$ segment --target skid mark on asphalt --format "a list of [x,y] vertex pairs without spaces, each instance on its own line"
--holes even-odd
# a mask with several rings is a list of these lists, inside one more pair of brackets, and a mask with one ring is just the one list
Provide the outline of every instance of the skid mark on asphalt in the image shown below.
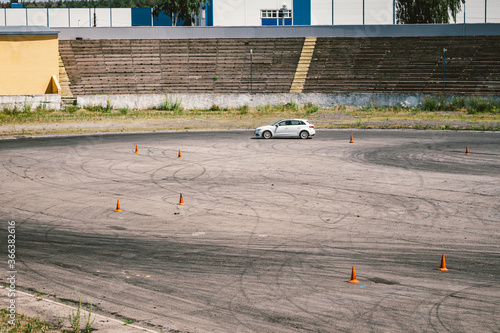
[[[94,298],[106,296],[108,308],[136,311],[143,320],[158,325],[172,320],[223,332],[306,331],[412,331],[408,318],[416,319],[424,330],[447,331],[468,330],[465,321],[453,323],[448,309],[456,307],[480,328],[495,330],[500,317],[491,308],[498,308],[498,288],[479,283],[474,291],[453,294],[453,280],[445,280],[448,287],[441,291],[435,286],[419,289],[417,284],[434,280],[435,266],[430,274],[419,271],[429,269],[429,262],[446,250],[456,274],[462,276],[476,265],[492,276],[495,269],[495,253],[499,205],[493,204],[500,191],[498,179],[477,174],[462,179],[452,170],[446,179],[442,175],[457,162],[462,170],[475,164],[472,159],[465,163],[444,148],[460,149],[435,139],[428,146],[411,143],[420,133],[386,145],[381,140],[370,143],[357,136],[355,146],[337,139],[289,140],[235,140],[225,133],[226,138],[208,138],[204,140],[166,140],[162,142],[138,142],[140,154],[133,154],[133,147],[98,140],[80,148],[48,147],[31,156],[16,155],[2,161],[3,173],[19,181],[25,193],[2,199],[3,204],[17,203],[16,212],[34,212],[20,231],[26,232],[24,260],[26,278],[43,281],[59,290],[74,290],[76,277],[83,277],[82,288]],[[349,269],[354,263],[365,289],[347,284]],[[477,303],[477,307],[449,305],[465,299]],[[492,161],[494,154],[487,155],[487,148],[478,161]],[[124,212],[118,214],[113,211],[119,197]],[[142,310],[137,300],[150,300],[147,310]],[[478,322],[482,310],[489,314],[490,320]],[[179,192],[184,192],[185,206],[178,206]],[[474,297],[484,290],[492,295],[488,298]],[[429,312],[427,321],[414,313]],[[183,151],[183,159],[177,159],[178,148]],[[393,286],[375,281],[396,281]],[[107,286],[100,293],[97,285]]]

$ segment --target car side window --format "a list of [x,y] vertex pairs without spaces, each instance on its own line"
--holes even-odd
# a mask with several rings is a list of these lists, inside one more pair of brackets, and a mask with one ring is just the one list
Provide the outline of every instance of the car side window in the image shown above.
[[291,121],[286,121],[285,124],[287,126],[291,125]]
[[300,125],[300,121],[296,120],[292,120],[291,123],[291,125],[296,125],[294,126]]
[[304,125],[306,124],[302,121],[298,121],[298,125]]
[[278,126],[285,126],[285,121],[281,121],[283,122],[278,123]]

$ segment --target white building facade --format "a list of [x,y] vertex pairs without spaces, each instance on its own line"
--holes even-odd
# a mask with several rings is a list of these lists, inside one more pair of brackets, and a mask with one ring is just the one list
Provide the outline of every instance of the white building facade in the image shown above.
[[[200,9],[200,13],[196,17],[195,25],[228,27],[233,26],[288,26],[369,25],[386,25],[395,24],[395,0],[209,0],[207,4]],[[153,8],[24,8],[20,4],[19,8],[0,8],[0,26],[25,26],[72,27],[93,27],[172,26],[171,18],[162,13],[159,17],[153,17]],[[500,0],[467,0],[456,17],[456,23],[500,23]],[[178,25],[191,25],[191,22],[182,22]]]

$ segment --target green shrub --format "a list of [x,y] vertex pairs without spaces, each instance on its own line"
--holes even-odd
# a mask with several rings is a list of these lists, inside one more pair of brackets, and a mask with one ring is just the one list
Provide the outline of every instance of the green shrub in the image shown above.
[[239,107],[236,109],[240,112],[239,113],[243,115],[248,113],[249,109],[248,103],[244,105]]
[[448,104],[444,95],[440,95],[438,96],[426,96],[423,98],[419,107],[426,111],[457,111],[466,109],[467,113],[472,114],[485,112],[492,113],[496,113],[500,112],[500,100],[489,99],[485,98],[475,97],[468,98],[464,97],[453,97],[450,103]]
[[319,110],[319,106],[316,105],[310,102],[307,103],[303,106],[305,107],[303,107],[306,113],[307,114],[311,114],[317,112]]
[[5,115],[12,116],[17,116],[19,115],[19,111],[16,105],[12,108],[5,107],[3,108],[3,112]]
[[221,111],[221,109],[218,105],[214,104],[207,110],[214,111]]
[[451,103],[448,104],[447,109],[450,111],[458,111],[465,108],[466,102],[466,98],[464,97],[456,98],[458,97],[453,97]]
[[491,112],[494,111],[496,102],[494,101],[490,101],[484,98],[472,97],[467,102],[466,107],[467,113],[471,114],[487,112]]
[[279,109],[277,110],[286,111],[296,111],[298,110],[298,106],[292,99],[289,103],[285,104],[283,104],[277,107]]
[[426,111],[445,111],[447,106],[446,99],[444,95],[440,95],[438,96],[425,96],[422,101],[423,109]]
[[179,112],[183,110],[181,103],[182,101],[179,99],[175,98],[175,100],[171,98],[171,97],[167,95],[165,101],[161,103],[161,105],[157,108],[160,110],[171,111],[175,111]]

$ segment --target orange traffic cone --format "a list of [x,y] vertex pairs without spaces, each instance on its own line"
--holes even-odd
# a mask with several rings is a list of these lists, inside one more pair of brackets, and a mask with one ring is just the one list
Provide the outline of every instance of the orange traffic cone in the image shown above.
[[122,212],[122,210],[120,208],[120,203],[118,199],[117,201],[117,206],[115,212]]
[[135,153],[139,153],[138,146],[137,144],[136,146]]
[[348,143],[354,143],[353,138],[353,134],[351,129],[351,131],[350,142]]
[[182,158],[181,151],[179,148],[178,157],[178,158]]
[[465,155],[470,155],[468,146],[466,146],[466,150]]
[[437,269],[439,270],[442,271],[448,271],[447,267],[446,269],[445,255],[443,253],[441,263],[441,267]]
[[183,196],[181,192],[180,194],[180,200],[178,205],[184,205]]
[[355,266],[352,266],[352,269],[351,280],[347,281],[350,283],[359,283],[359,282],[356,278]]

